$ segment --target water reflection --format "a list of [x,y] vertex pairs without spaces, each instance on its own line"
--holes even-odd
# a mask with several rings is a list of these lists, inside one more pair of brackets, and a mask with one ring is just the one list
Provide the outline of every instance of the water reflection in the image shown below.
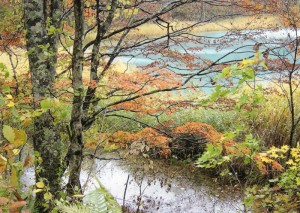
[[[217,212],[240,212],[243,208],[238,194],[233,192],[232,188],[226,189],[213,182],[206,176],[199,177],[198,175],[193,176],[187,172],[175,174],[173,177],[168,177],[162,173],[156,173],[155,176],[134,170],[128,162],[110,161],[109,162],[96,160],[92,170],[93,174],[88,181],[87,193],[97,187],[97,182],[92,176],[96,176],[107,189],[116,199],[122,205],[124,197],[124,192],[129,174],[129,179],[126,192],[125,203],[131,210],[135,210],[139,207],[144,212],[188,212],[192,213]],[[160,162],[160,171],[173,169],[169,165],[165,165]],[[82,172],[81,178],[82,182],[86,181],[89,171],[86,170]]]

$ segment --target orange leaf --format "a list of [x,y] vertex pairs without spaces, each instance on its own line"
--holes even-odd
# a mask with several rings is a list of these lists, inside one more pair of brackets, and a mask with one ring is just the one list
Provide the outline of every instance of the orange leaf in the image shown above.
[[18,208],[26,205],[26,201],[16,201],[18,202],[14,202],[9,205],[8,208],[10,212],[18,212],[17,209]]
[[8,198],[4,197],[0,197],[0,205],[2,206],[7,204],[10,200]]

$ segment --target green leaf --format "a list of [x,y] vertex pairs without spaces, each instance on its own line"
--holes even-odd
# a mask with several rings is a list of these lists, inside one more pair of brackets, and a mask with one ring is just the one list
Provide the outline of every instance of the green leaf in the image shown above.
[[96,190],[89,194],[85,196],[85,197],[83,200],[84,204],[90,207],[90,210],[93,212],[104,212],[121,213],[122,211],[119,205],[114,198],[105,188],[96,177],[97,183],[98,181],[99,186]]
[[15,133],[13,128],[9,126],[5,125],[3,125],[3,135],[5,138],[6,139],[11,143],[13,143],[15,140]]
[[5,104],[5,101],[2,99],[0,99],[0,104],[1,106]]
[[2,88],[2,92],[6,94],[9,93],[10,93],[10,87],[7,85],[3,85]]
[[234,131],[228,131],[230,132],[225,132],[224,135],[224,139],[233,139],[237,136],[236,133],[232,132]]
[[300,186],[300,177],[296,177],[296,185],[299,186]]
[[226,78],[232,77],[231,76],[231,67],[229,66],[225,68],[222,70],[222,72],[221,77]]
[[51,99],[44,99],[46,100],[42,100],[40,103],[42,109],[46,109],[47,110],[51,108]]
[[203,154],[197,161],[196,163],[198,167],[205,168],[213,168],[221,164],[227,160],[227,159],[220,158],[223,150],[221,146],[217,146],[213,144],[207,144],[206,149],[206,150]]
[[239,102],[241,104],[242,104],[246,103],[249,99],[249,98],[248,94],[244,94],[240,97]]
[[[92,212],[88,206],[85,206],[81,204],[77,204],[76,202],[76,204],[66,205],[61,204],[58,206],[59,210],[59,212],[64,213],[92,213]],[[102,213],[106,213],[108,212],[104,212]]]
[[[101,213],[121,213],[122,211],[120,206],[113,197],[104,187],[99,181],[96,177],[97,183],[98,181],[99,186],[97,189],[83,197],[83,203],[80,203],[69,205],[62,204],[58,205],[60,212],[65,213],[90,213],[94,212]],[[73,197],[77,197],[81,198],[83,196],[78,194],[73,196]]]
[[50,192],[47,192],[44,194],[44,198],[47,202],[47,200],[51,200],[53,196],[52,195]]
[[57,32],[57,28],[56,28],[52,25],[48,27],[50,28],[46,29],[48,30],[47,33],[48,35],[52,35],[56,33]]
[[42,115],[43,113],[43,111],[39,109],[38,109],[36,110],[32,113],[33,118],[34,117],[38,117]]
[[19,178],[18,173],[19,175],[19,170],[15,167],[14,166],[10,169],[12,169],[10,178],[10,182],[11,186],[13,186],[17,188],[19,185]]
[[19,116],[18,110],[14,107],[11,109],[11,111],[14,117],[18,118]]

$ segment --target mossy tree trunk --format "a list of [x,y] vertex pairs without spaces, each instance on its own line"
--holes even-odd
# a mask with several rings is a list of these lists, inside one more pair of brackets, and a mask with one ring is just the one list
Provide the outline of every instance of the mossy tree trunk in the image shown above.
[[[59,27],[60,10],[62,2],[62,0],[51,0],[50,8],[49,8],[51,16],[46,18],[45,1],[39,0],[24,0],[24,17],[26,33],[26,40],[28,55],[32,84],[32,91],[34,104],[35,108],[39,108],[39,104],[41,100],[52,97],[52,84],[54,80],[56,71],[55,66],[57,59],[57,43],[58,35],[48,35],[47,31],[46,20],[47,18],[51,18],[52,25]],[[61,189],[61,178],[63,173],[62,168],[62,159],[61,138],[57,127],[54,123],[50,110],[34,119],[34,127],[33,140],[34,150],[38,152],[42,160],[40,164],[36,165],[35,171],[36,181],[42,181],[49,186],[49,191],[54,197],[58,197],[58,193]],[[52,205],[44,199],[44,193],[42,192],[36,194],[36,205],[40,210],[40,212],[50,211]]]

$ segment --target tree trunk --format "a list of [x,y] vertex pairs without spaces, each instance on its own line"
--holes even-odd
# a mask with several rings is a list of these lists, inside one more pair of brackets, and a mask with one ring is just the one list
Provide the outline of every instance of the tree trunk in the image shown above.
[[67,156],[67,160],[69,167],[70,172],[69,179],[67,187],[67,192],[70,194],[77,190],[81,193],[80,175],[82,159],[83,141],[83,134],[82,136],[83,129],[82,125],[83,103],[83,85],[82,81],[83,59],[83,48],[84,26],[84,0],[74,0],[75,31],[75,37],[73,50],[72,67],[72,74],[73,80],[72,85],[74,92],[71,120],[70,124],[71,132],[71,142]]
[[[97,87],[96,86],[99,82],[98,70],[100,59],[100,53],[99,51],[101,42],[103,37],[109,28],[113,20],[115,11],[116,11],[117,5],[117,0],[112,0],[111,3],[111,8],[109,13],[106,19],[103,24],[101,24],[100,15],[101,10],[100,9],[100,1],[98,0],[96,5],[97,9],[96,11],[97,15],[97,33],[96,37],[94,41],[92,52],[91,66],[90,75],[90,84],[87,90],[83,106],[84,115],[88,113],[89,107],[95,95]],[[105,68],[101,72],[105,72],[107,68],[103,67]]]
[[[52,84],[55,76],[55,65],[52,60],[56,61],[57,48],[52,47],[52,51],[56,51],[50,55],[55,55],[54,57],[50,58],[43,47],[50,43],[47,34],[43,10],[44,6],[43,1],[37,0],[24,0],[24,12],[26,35],[26,39],[28,55],[32,84],[32,89],[34,104],[35,108],[39,108],[39,102],[44,99],[51,97]],[[55,199],[61,189],[61,178],[63,174],[62,167],[62,158],[61,141],[59,132],[53,121],[50,109],[49,111],[34,119],[34,127],[33,142],[34,150],[39,152],[39,155],[42,160],[40,164],[36,165],[35,171],[36,181],[42,181],[49,186],[49,191]],[[46,212],[51,210],[53,206],[49,202],[44,199],[44,193],[42,192],[36,194],[36,205],[40,212]],[[57,43],[53,37],[52,44]]]

